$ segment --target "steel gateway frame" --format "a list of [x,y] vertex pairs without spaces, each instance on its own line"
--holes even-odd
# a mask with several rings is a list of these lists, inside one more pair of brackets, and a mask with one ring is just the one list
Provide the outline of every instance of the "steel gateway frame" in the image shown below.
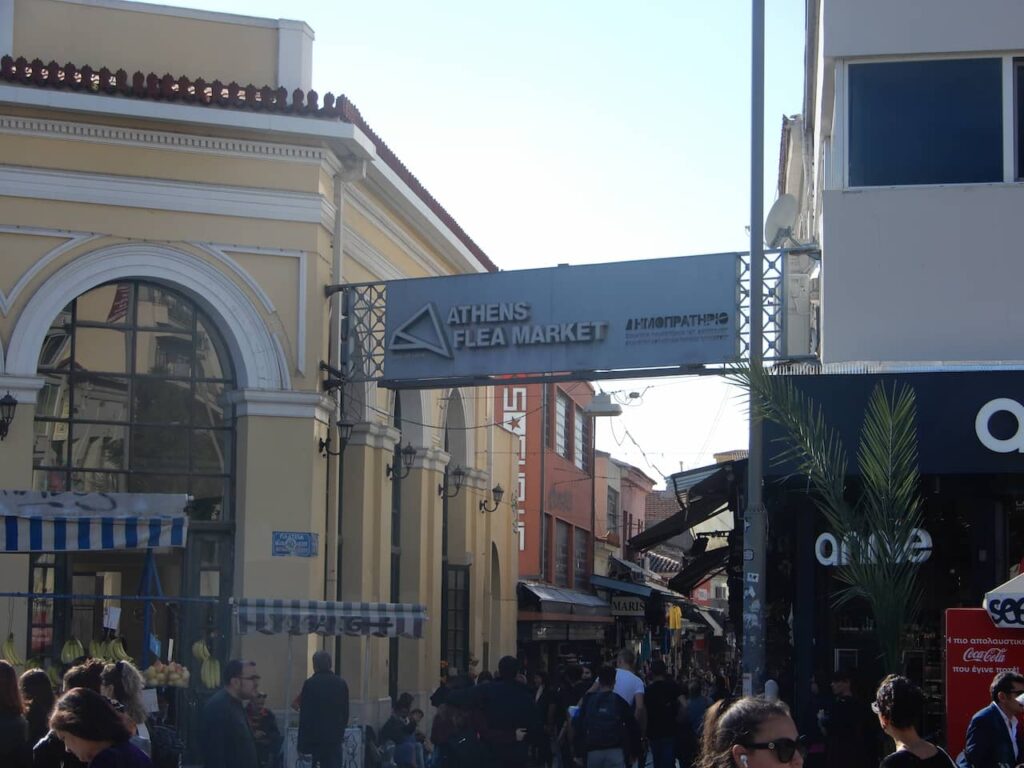
[[[343,305],[340,375],[345,383],[373,382],[388,389],[426,389],[499,384],[513,376],[516,381],[535,383],[696,375],[720,375],[730,363],[740,363],[750,358],[750,255],[747,251],[712,255],[735,257],[736,267],[734,321],[737,333],[736,358],[725,363],[698,363],[646,368],[584,368],[570,371],[514,374],[501,373],[463,376],[459,375],[403,379],[389,378],[385,372],[389,302],[389,287],[394,281],[385,281],[331,285],[326,288],[327,297],[341,292]],[[786,327],[786,256],[790,254],[807,254],[816,258],[820,252],[816,247],[765,250],[763,292],[763,353],[765,361],[777,362],[816,359],[813,354],[788,354],[785,349]],[[440,292],[447,277],[425,278],[436,282]]]

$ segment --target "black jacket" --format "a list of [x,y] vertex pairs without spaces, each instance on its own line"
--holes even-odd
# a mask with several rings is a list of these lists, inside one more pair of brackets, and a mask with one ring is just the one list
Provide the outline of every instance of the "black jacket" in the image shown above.
[[27,724],[23,716],[17,715],[5,715],[0,717],[0,765],[12,768],[29,768],[31,757],[31,752],[28,740]]
[[[529,742],[537,738],[542,725],[536,711],[532,694],[526,686],[513,680],[500,679],[470,688],[449,692],[449,702],[467,709],[474,709],[482,715],[483,724],[480,735],[488,753],[488,761],[494,766],[526,766]],[[516,740],[516,729],[526,729],[528,737],[521,741]]]
[[342,743],[349,718],[349,692],[347,684],[341,677],[329,671],[320,671],[313,674],[303,685],[300,696],[300,716],[298,734],[298,748],[301,753],[308,754],[324,747],[331,747]]
[[230,695],[225,689],[220,689],[210,698],[203,710],[200,734],[200,742],[205,768],[259,768],[255,741],[242,703]]
[[51,730],[32,748],[32,768],[86,768],[85,764],[80,761],[73,755],[66,751],[63,741]]

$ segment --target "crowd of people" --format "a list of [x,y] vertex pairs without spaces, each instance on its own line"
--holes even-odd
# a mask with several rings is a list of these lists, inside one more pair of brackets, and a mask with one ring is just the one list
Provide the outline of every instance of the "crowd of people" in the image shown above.
[[[991,702],[976,713],[966,734],[966,748],[955,760],[919,732],[926,701],[921,690],[904,676],[885,677],[869,705],[854,694],[850,672],[833,674],[830,696],[813,687],[807,709],[794,718],[769,681],[763,697],[734,697],[723,684],[708,689],[704,680],[675,680],[663,661],[655,659],[638,670],[634,653],[623,649],[611,665],[565,667],[553,681],[544,671],[527,674],[516,657],[502,657],[495,673],[447,677],[429,699],[434,709],[429,730],[413,696],[405,692],[394,700],[391,715],[377,734],[367,728],[367,768],[571,768],[579,765],[588,768],[766,768],[770,766],[864,768],[1000,768],[1024,765],[1024,675],[1003,671],[991,681]],[[163,754],[162,727],[150,719],[142,698],[143,678],[131,663],[88,660],[67,670],[59,699],[44,671],[31,669],[19,677],[13,666],[0,660],[0,768],[147,768],[178,764],[179,753]],[[205,768],[281,768],[283,740],[274,714],[268,710],[254,662],[234,659],[224,666],[223,685],[203,706],[198,745]],[[313,768],[341,768],[350,696],[345,681],[332,670],[331,656],[322,650],[313,655],[313,672],[293,704],[299,710],[298,753],[309,756]]]
[[153,768],[153,745],[142,700],[143,679],[137,669],[128,662],[109,663],[94,659],[70,668],[63,677],[62,695],[58,698],[46,673],[37,669],[26,671],[19,677],[14,667],[5,661],[0,661],[0,767],[16,768]]

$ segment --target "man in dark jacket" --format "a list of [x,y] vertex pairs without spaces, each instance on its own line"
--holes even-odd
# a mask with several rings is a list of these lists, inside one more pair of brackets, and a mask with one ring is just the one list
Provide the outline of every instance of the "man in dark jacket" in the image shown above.
[[478,711],[482,717],[483,724],[480,735],[486,754],[489,768],[525,768],[528,762],[528,749],[530,742],[542,732],[540,722],[535,710],[533,697],[527,686],[517,681],[519,662],[515,657],[507,656],[499,660],[497,680],[449,693],[449,703]]
[[1016,765],[1024,761],[1024,742],[1018,720],[1024,709],[1017,699],[1024,691],[1024,676],[1014,672],[1001,672],[995,676],[990,686],[991,704],[974,715],[968,728],[963,756],[967,764],[973,768],[995,768],[999,765]]
[[584,755],[587,768],[622,768],[633,763],[641,754],[641,729],[631,706],[615,692],[616,670],[610,666],[604,666],[599,670],[596,691],[587,694],[581,701],[578,714],[573,726],[573,737],[579,754]]
[[861,768],[879,763],[879,729],[868,705],[853,694],[852,685],[853,673],[847,670],[839,670],[833,674],[831,684],[833,699],[826,707],[821,723],[821,729],[825,736],[826,752],[826,762],[829,768]]
[[255,662],[233,659],[226,664],[222,675],[223,687],[209,699],[204,708],[200,732],[200,740],[205,768],[258,768],[257,748],[244,705],[257,694],[260,677],[256,672]]
[[332,672],[332,658],[326,651],[317,651],[312,658],[314,673],[303,685],[300,695],[300,715],[298,735],[298,752],[313,755],[313,765],[322,768],[339,768],[342,764],[342,745],[349,718],[349,692],[347,684],[340,676]]

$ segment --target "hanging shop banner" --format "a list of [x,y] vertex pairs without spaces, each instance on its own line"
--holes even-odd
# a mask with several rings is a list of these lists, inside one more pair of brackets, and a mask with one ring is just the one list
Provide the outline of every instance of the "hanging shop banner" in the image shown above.
[[637,616],[641,617],[645,615],[647,602],[645,598],[632,596],[614,595],[611,598],[611,614],[614,616]]
[[984,608],[958,608],[946,610],[946,716],[948,753],[955,757],[964,749],[967,728],[974,713],[991,703],[989,687],[995,675],[1003,671],[1020,672],[1024,667],[1024,631],[996,627]]
[[386,336],[383,379],[387,382],[477,378],[506,374],[532,374],[641,369],[729,362],[738,358],[738,254],[711,254],[675,258],[392,281],[387,283]]

